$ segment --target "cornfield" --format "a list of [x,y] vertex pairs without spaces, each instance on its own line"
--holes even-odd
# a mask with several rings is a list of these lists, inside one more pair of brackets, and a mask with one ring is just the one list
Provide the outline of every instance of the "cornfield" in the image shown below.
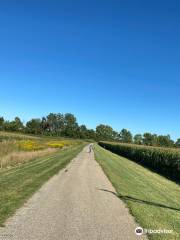
[[147,167],[154,171],[155,171],[173,180],[180,182],[180,152],[179,150],[167,148],[153,147],[131,144],[117,143],[103,142],[99,142],[99,145],[108,150],[112,151],[112,152],[127,158]]

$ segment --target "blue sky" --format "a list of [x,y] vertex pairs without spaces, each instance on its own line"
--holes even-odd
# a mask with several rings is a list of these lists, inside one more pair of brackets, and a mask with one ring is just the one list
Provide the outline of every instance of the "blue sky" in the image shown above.
[[104,0],[78,1],[43,0],[19,1],[7,0],[0,2],[0,114],[9,120],[18,115],[25,121],[33,117],[41,117],[51,112],[71,112],[76,115],[80,124],[85,123],[89,128],[93,128],[100,123],[110,124],[116,131],[127,127],[134,133],[153,132],[159,134],[169,134],[175,139],[180,137],[180,28],[180,2],[175,0],[167,1],[156,0],[146,1],[128,1]]

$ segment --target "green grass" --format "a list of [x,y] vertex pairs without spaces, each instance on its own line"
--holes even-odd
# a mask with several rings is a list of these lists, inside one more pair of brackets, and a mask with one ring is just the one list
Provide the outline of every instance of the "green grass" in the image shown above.
[[38,158],[28,162],[16,167],[9,169],[5,169],[0,171],[0,225],[2,226],[6,219],[14,213],[17,208],[21,207],[24,202],[37,190],[41,187],[41,185],[45,182],[51,177],[59,172],[59,170],[66,166],[83,148],[85,145],[85,143],[77,145],[61,150],[60,150],[51,156]]
[[[179,186],[175,183],[155,173],[154,173],[138,164],[125,158],[121,157],[106,150],[95,144],[94,150],[96,159],[115,188],[117,192],[117,196],[126,203],[129,209],[131,214],[135,217],[136,221],[143,227],[147,229],[164,229],[173,230],[173,234],[152,234],[148,235],[149,238],[154,240],[164,239],[162,240],[176,239],[180,239],[180,190]],[[107,192],[107,194],[112,194],[111,192]]]

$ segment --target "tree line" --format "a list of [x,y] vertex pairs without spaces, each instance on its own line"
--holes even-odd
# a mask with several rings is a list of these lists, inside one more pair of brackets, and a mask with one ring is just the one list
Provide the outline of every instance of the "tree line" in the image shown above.
[[52,136],[61,137],[65,137],[87,139],[94,139],[95,141],[106,140],[111,141],[115,141],[127,143],[132,143],[140,145],[156,146],[169,147],[180,147],[180,137],[175,143],[170,137],[170,135],[159,135],[150,133],[138,134],[133,136],[131,132],[127,129],[123,129],[119,132],[115,131],[110,125],[99,124],[94,131],[94,129],[89,129],[84,125],[79,125],[76,118],[73,114],[69,113],[64,114],[58,113],[49,113],[46,117],[38,118],[34,118],[30,120],[24,124],[18,116],[12,121],[5,120],[4,117],[0,117],[0,131],[6,131],[27,133],[31,134]]

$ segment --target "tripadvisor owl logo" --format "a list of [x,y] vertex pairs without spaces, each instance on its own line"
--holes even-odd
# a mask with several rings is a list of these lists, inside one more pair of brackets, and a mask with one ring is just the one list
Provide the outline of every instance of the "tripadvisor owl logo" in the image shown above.
[[138,226],[135,230],[136,235],[138,235],[139,236],[143,234],[143,228],[139,227]]

